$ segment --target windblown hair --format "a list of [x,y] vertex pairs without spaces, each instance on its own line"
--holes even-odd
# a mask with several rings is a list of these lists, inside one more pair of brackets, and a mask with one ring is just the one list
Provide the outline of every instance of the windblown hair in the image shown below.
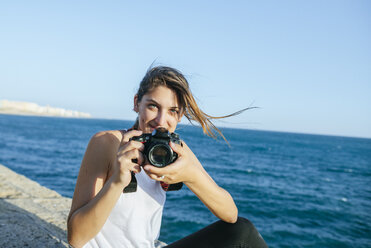
[[[177,96],[179,103],[180,110],[189,121],[193,124],[194,121],[200,124],[205,134],[216,139],[218,134],[228,143],[221,131],[213,124],[211,120],[224,118],[236,115],[250,108],[247,108],[229,115],[217,117],[208,115],[199,108],[192,94],[187,81],[183,74],[174,68],[163,66],[157,66],[149,69],[140,84],[137,94],[138,102],[141,101],[143,96],[159,86],[164,86],[174,91]],[[139,123],[138,118],[133,128],[138,128]]]

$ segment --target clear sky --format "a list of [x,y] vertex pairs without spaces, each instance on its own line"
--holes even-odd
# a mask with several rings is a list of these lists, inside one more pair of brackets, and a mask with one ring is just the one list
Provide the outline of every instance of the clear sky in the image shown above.
[[148,67],[155,61],[157,65],[168,65],[180,70],[187,76],[194,94],[203,110],[212,115],[224,115],[251,106],[260,107],[215,124],[222,126],[240,128],[365,137],[371,137],[371,1],[363,1],[208,1],[46,1],[0,1],[0,99],[35,102],[40,105],[47,105],[91,113],[94,117],[133,120],[136,116],[132,109],[133,97]]

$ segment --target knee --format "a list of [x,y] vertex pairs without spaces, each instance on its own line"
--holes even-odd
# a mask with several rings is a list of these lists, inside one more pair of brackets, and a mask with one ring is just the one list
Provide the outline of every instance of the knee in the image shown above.
[[256,229],[252,222],[247,219],[243,217],[238,217],[237,221],[234,223],[229,223],[222,221],[217,222],[213,225],[216,229],[223,230],[223,233],[229,236],[239,237],[240,236],[248,236],[252,233],[256,232]]
[[237,222],[233,224],[229,225],[229,232],[239,236],[239,235],[249,238],[249,237],[260,236],[259,232],[258,231],[252,222],[246,218],[242,217],[238,217]]
[[255,229],[255,227],[252,222],[247,219],[243,217],[238,217],[238,218],[236,222],[237,223],[232,224],[234,229],[235,227],[238,230],[242,230],[246,231]]
[[[264,244],[264,241],[252,222],[247,219],[243,217],[238,217],[237,222],[232,224],[233,223],[228,223],[220,221],[215,224],[218,224],[214,226],[217,231],[216,232],[220,238],[222,237],[225,242],[229,244],[250,244],[260,243]],[[264,246],[258,246],[252,245],[247,247],[266,247]]]
[[238,217],[237,221],[233,226],[231,231],[235,233],[238,235],[240,240],[244,240],[244,242],[248,243],[252,247],[267,247],[267,246],[263,238],[252,222],[247,219],[243,217]]

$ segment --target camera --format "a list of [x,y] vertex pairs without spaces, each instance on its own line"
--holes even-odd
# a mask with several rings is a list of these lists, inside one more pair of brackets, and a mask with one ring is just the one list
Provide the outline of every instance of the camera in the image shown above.
[[[178,157],[177,153],[173,151],[169,144],[171,142],[178,144],[182,144],[178,134],[170,132],[164,128],[159,128],[154,130],[151,134],[146,133],[139,136],[135,136],[130,139],[136,141],[144,143],[144,149],[143,153],[147,159],[149,163],[156,167],[162,168],[174,162]],[[162,188],[166,191],[171,191],[178,190],[182,188],[183,184],[182,182],[174,184],[168,184],[161,182]],[[137,184],[135,175],[132,171],[132,179],[128,186],[122,191],[125,193],[132,192],[136,192]]]
[[168,143],[171,142],[181,144],[178,134],[174,133],[170,133],[164,128],[158,128],[151,133],[153,134],[143,134],[139,136],[132,137],[130,140],[138,141],[143,143],[145,147],[143,153],[148,160],[151,165],[158,167],[164,167],[173,162],[177,159],[177,153],[174,152]]

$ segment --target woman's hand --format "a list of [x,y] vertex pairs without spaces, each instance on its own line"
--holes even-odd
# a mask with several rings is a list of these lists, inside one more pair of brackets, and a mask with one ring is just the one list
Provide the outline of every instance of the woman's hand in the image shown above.
[[197,158],[188,146],[183,141],[181,145],[171,143],[171,147],[178,155],[177,161],[163,168],[159,168],[149,165],[145,165],[144,168],[149,176],[156,181],[162,181],[168,184],[172,184],[180,182],[184,182],[187,186],[205,205],[216,216],[222,220],[228,222],[233,223],[237,222],[238,210],[230,194],[225,190],[219,187],[205,170]]
[[144,146],[141,142],[131,140],[129,139],[133,137],[142,135],[142,131],[132,130],[125,133],[122,138],[113,166],[113,173],[114,181],[119,183],[126,187],[130,183],[131,179],[131,172],[138,173],[142,170],[140,166],[144,160],[142,153]]
[[172,184],[180,182],[191,183],[194,179],[194,175],[201,172],[200,167],[201,165],[197,158],[188,146],[182,141],[181,145],[170,142],[170,145],[174,152],[178,154],[177,160],[173,163],[165,167],[159,168],[149,164],[145,164],[144,168],[148,175],[153,179],[157,181],[162,181],[168,184]]

